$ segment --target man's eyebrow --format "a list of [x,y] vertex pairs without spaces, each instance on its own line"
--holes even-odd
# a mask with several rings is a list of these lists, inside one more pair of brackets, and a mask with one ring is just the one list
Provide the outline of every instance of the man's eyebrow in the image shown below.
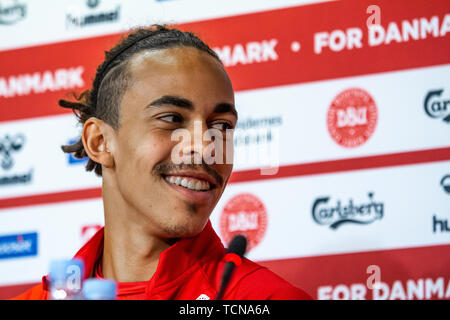
[[150,103],[147,107],[153,106],[170,105],[185,108],[192,110],[193,108],[193,104],[190,100],[183,98],[175,96],[168,95],[164,95]]
[[[165,95],[150,103],[147,107],[155,106],[170,105],[185,108],[190,110],[194,109],[193,103],[188,99],[170,95]],[[237,112],[233,104],[223,102],[216,105],[213,110],[214,113],[232,113],[236,118],[238,117]]]
[[237,119],[238,117],[238,115],[234,105],[229,103],[220,103],[216,105],[213,111],[215,113],[232,113]]

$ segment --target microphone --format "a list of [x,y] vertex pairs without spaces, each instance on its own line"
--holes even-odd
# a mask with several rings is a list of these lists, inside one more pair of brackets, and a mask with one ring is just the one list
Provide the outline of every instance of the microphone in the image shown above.
[[222,277],[220,289],[216,297],[216,301],[221,299],[226,288],[228,284],[235,267],[239,266],[242,262],[242,258],[246,250],[247,240],[245,236],[241,235],[236,235],[231,241],[228,249],[224,259],[226,263]]

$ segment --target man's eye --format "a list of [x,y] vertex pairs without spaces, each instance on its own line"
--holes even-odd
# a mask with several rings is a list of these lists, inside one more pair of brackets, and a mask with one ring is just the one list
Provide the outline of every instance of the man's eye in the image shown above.
[[212,125],[212,129],[213,128],[223,131],[226,131],[228,129],[233,129],[233,127],[230,123],[226,122],[219,122],[221,123],[216,123]]
[[167,115],[157,118],[164,121],[166,122],[177,123],[183,122],[181,121],[183,120],[181,116],[174,114],[170,114],[172,115]]

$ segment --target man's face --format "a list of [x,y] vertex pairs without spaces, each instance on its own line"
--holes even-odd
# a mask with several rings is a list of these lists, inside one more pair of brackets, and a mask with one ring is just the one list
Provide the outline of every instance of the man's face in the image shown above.
[[[143,224],[144,228],[162,238],[168,238],[194,236],[202,230],[224,189],[232,170],[232,159],[222,159],[222,163],[204,164],[174,164],[174,154],[181,155],[194,161],[212,142],[203,140],[208,129],[223,133],[223,140],[215,138],[218,143],[225,149],[232,148],[233,140],[225,137],[226,129],[234,128],[237,120],[234,107],[234,95],[231,83],[225,71],[218,61],[206,53],[192,47],[179,47],[141,53],[132,58],[129,65],[131,84],[124,94],[121,103],[120,125],[114,136],[114,177],[121,195],[131,210],[128,218],[136,223]],[[181,129],[190,135],[191,141],[174,138],[174,132]],[[198,138],[200,128],[200,145]],[[197,137],[193,138],[196,130]],[[173,153],[174,148],[179,152]]]

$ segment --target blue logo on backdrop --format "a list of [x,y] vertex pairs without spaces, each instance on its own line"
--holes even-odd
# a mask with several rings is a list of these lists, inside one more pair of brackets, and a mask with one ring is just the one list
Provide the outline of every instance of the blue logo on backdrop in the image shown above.
[[0,259],[4,259],[20,257],[31,256],[37,256],[37,249],[38,235],[35,231],[34,233],[20,234],[4,236],[0,236]]
[[[68,154],[68,161],[69,165],[83,164],[87,162],[89,158],[87,157],[81,159],[77,158],[74,157],[72,153]],[[70,145],[75,143],[79,140],[77,139],[72,139],[67,143]]]

